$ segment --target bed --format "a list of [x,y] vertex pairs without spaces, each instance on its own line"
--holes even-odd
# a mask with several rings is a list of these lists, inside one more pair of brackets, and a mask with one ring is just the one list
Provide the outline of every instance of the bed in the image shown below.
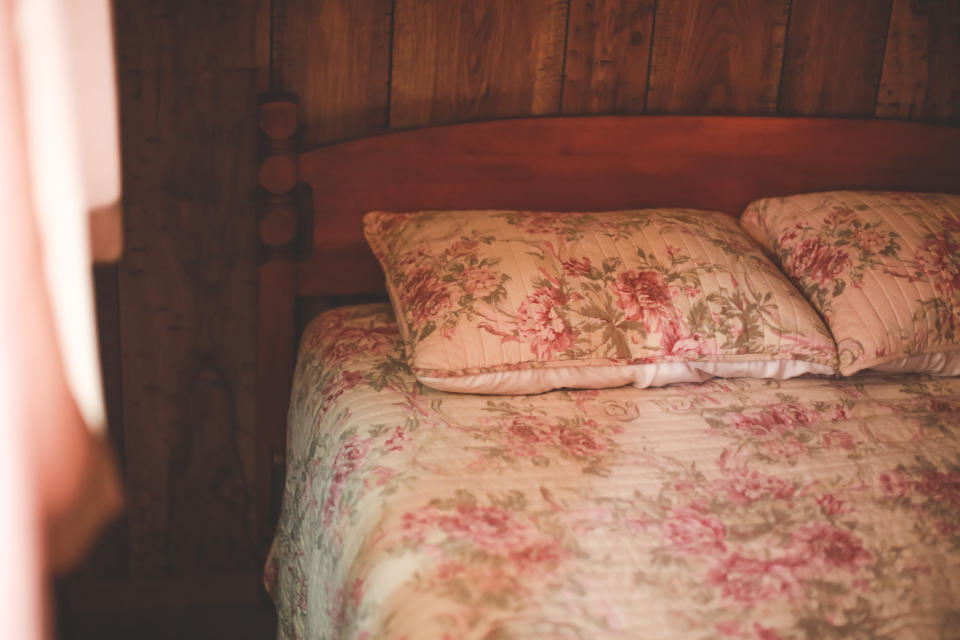
[[869,373],[846,377],[804,375],[787,380],[724,378],[645,389],[561,390],[523,396],[457,394],[429,389],[412,376],[391,306],[383,302],[336,307],[307,322],[296,359],[299,309],[335,306],[384,293],[384,277],[361,235],[361,215],[370,210],[502,209],[596,211],[666,205],[737,213],[756,198],[839,188],[957,192],[960,163],[960,129],[920,124],[853,120],[702,117],[607,117],[510,120],[410,131],[308,150],[296,149],[296,102],[287,98],[262,105],[265,158],[259,175],[263,196],[257,428],[264,472],[285,463],[283,507],[267,564],[266,581],[279,611],[279,638],[956,637],[960,628],[960,381],[954,377]]

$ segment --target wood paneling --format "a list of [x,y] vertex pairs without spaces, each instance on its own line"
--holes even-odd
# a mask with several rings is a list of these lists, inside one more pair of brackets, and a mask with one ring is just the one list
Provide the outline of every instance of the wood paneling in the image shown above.
[[656,12],[647,103],[647,111],[663,113],[700,113],[771,114],[776,111],[778,85],[788,16],[789,0],[659,0]]
[[838,2],[834,0],[793,0],[783,66],[778,112],[787,115],[825,115],[868,116],[873,113],[884,55],[884,48],[893,0],[872,0],[868,2]]
[[258,94],[268,87],[269,1],[264,0],[116,4],[124,182],[125,255],[118,271],[124,403],[124,450],[132,575],[141,577],[205,573],[258,564],[252,533],[256,516],[250,496],[255,479],[254,408],[256,232],[252,196],[255,170],[256,127],[254,117]]
[[395,0],[390,126],[398,128],[514,116],[556,113],[560,108],[561,81],[567,5],[556,0],[526,0],[522,1],[474,0],[470,2],[453,2],[449,0]]
[[876,115],[882,117],[960,121],[960,0],[895,0],[890,22]]
[[563,90],[562,111],[568,114],[603,113],[643,113],[645,106],[647,80],[656,0],[570,0]]
[[389,65],[391,46],[391,22],[392,0],[274,0],[272,28],[272,64],[274,89],[296,89],[305,117],[303,143],[309,145],[370,135],[387,127],[389,92]]

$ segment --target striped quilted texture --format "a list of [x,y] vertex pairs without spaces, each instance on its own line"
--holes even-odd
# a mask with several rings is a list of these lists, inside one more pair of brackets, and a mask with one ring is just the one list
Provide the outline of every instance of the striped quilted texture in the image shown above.
[[581,367],[676,362],[750,362],[776,360],[812,362],[828,370],[836,364],[835,345],[813,309],[726,213],[666,209],[571,214],[491,211],[424,212],[415,214],[371,213],[365,219],[365,233],[384,270],[414,372],[423,379],[545,367]]
[[960,195],[915,193],[838,191],[760,200],[748,206],[740,222],[744,229],[774,255],[788,275],[823,316],[838,345],[842,373],[849,375],[865,368],[894,364],[918,355],[960,352]]
[[532,396],[488,397],[440,392],[420,386],[401,360],[403,346],[387,304],[334,309],[315,319],[305,331],[294,379],[289,418],[287,474],[282,513],[264,576],[277,605],[280,640],[465,639],[675,640],[734,639],[956,639],[960,615],[960,380],[916,375],[865,375],[855,378],[735,379],[655,388],[558,391]]

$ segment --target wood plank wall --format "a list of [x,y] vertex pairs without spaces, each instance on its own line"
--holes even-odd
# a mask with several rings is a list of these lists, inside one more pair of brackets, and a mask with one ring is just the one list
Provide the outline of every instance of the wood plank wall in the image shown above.
[[251,533],[266,514],[254,513],[251,498],[268,478],[256,477],[253,419],[256,241],[253,206],[257,95],[270,87],[300,94],[307,145],[359,137],[397,128],[515,116],[598,113],[712,113],[868,116],[960,122],[960,0],[190,0],[116,0],[116,15],[124,161],[125,255],[119,268],[99,273],[105,364],[113,431],[122,449],[128,498],[127,522],[110,537],[86,575],[122,578],[191,577],[260,567],[263,543]]

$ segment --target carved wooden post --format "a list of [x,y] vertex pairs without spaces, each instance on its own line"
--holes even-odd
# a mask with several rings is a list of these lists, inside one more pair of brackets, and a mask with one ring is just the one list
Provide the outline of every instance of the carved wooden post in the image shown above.
[[298,161],[296,139],[298,124],[296,98],[283,98],[262,103],[259,112],[259,126],[262,136],[262,153],[257,180],[263,191],[258,230],[261,243],[257,343],[257,505],[261,539],[267,543],[272,535],[277,507],[274,495],[282,491],[282,473],[277,474],[285,458],[286,413],[289,400],[295,352],[295,270],[297,223],[294,190],[298,180]]

